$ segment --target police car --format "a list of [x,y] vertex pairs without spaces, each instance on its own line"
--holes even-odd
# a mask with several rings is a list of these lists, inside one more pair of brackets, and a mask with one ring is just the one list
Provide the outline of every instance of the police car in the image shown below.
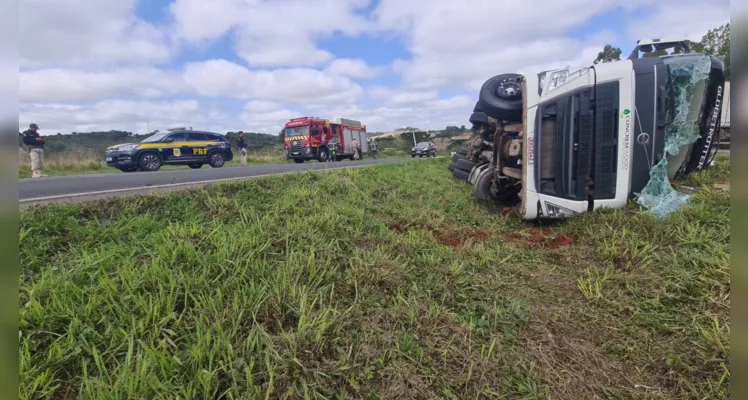
[[107,148],[105,158],[107,166],[117,168],[124,172],[145,171],[157,171],[163,165],[187,165],[195,170],[206,164],[218,169],[233,158],[229,140],[217,133],[196,131],[181,129],[176,129],[151,136],[138,143],[132,143],[120,144]]

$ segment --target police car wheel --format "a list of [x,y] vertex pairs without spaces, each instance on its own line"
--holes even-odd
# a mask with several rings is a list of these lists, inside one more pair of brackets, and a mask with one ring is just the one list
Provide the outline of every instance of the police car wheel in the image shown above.
[[209,156],[209,165],[214,168],[218,168],[222,167],[225,163],[225,159],[222,153],[216,151],[216,152],[211,153]]
[[162,163],[160,158],[157,154],[153,153],[146,153],[141,156],[139,161],[140,169],[144,171],[156,171],[160,168]]
[[192,169],[199,169],[204,165],[203,164],[198,164],[200,163],[196,164],[189,164],[189,167]]

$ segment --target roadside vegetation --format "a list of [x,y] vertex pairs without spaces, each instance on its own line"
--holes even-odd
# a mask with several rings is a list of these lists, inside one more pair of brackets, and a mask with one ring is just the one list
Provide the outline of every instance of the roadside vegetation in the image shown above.
[[83,204],[53,205],[22,210],[20,237],[20,397],[24,399],[103,398],[200,398],[204,399],[339,398],[463,399],[474,398],[579,399],[598,398],[729,398],[730,381],[730,219],[729,158],[720,154],[717,166],[686,183],[698,189],[689,205],[666,219],[657,219],[635,207],[586,214],[561,223],[543,226],[525,223],[507,209],[476,202],[468,185],[450,179],[446,159],[325,172],[311,172],[228,183],[167,195],[113,199]]

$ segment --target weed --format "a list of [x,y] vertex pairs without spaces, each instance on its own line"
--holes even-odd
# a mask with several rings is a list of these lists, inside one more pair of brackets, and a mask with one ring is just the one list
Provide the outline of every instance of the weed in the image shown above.
[[88,203],[34,207],[21,211],[19,396],[24,399],[91,398],[419,398],[525,398],[532,399],[631,398],[728,398],[730,383],[730,245],[729,192],[713,186],[729,176],[719,167],[708,171],[689,205],[663,221],[631,208],[587,213],[542,230],[474,200],[465,184],[450,179],[445,159],[325,173],[313,172],[222,184],[212,190],[192,189],[177,194],[121,198]]

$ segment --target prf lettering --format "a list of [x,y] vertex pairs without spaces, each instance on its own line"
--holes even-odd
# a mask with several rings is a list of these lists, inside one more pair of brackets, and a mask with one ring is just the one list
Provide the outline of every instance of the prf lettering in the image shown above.
[[207,153],[207,148],[193,148],[193,154],[200,155],[206,155]]

